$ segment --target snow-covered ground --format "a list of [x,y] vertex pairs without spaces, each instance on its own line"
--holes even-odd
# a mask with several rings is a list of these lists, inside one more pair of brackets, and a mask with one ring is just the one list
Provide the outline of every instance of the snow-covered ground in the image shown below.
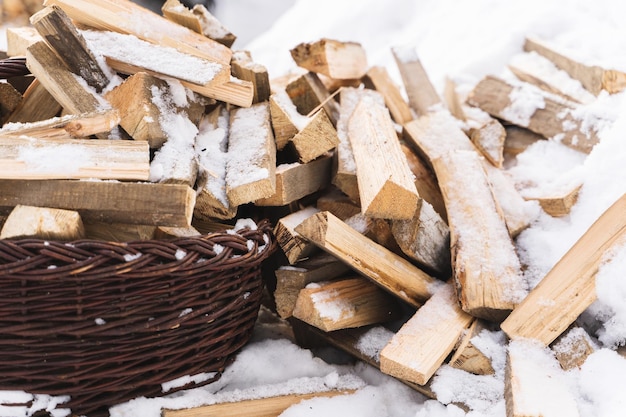
[[[295,67],[288,50],[299,43],[324,37],[360,42],[366,48],[370,65],[384,65],[397,81],[399,76],[390,51],[393,46],[413,46],[436,87],[441,93],[446,76],[457,82],[460,91],[467,91],[486,74],[506,75],[506,65],[522,51],[524,36],[534,35],[551,42],[583,62],[626,71],[626,26],[623,21],[626,4],[620,0],[529,0],[522,2],[507,2],[495,0],[343,0],[287,0],[272,2],[249,0],[218,0],[216,14],[239,38],[234,48],[250,50],[254,59],[268,67],[271,77],[281,76]],[[506,346],[501,332],[482,333],[476,341],[492,359],[497,372],[492,376],[475,376],[444,365],[434,377],[433,388],[443,403],[427,399],[404,385],[366,365],[335,365],[326,363],[288,341],[270,325],[259,325],[258,332],[219,381],[206,387],[159,399],[137,399],[113,408],[110,413],[116,417],[158,417],[162,408],[179,408],[228,400],[257,397],[269,393],[307,392],[323,386],[358,388],[354,394],[310,400],[290,408],[281,416],[472,417],[504,417],[503,383]],[[609,95],[604,92],[586,109],[613,121],[601,134],[601,141],[587,157],[552,141],[540,142],[526,150],[508,170],[523,193],[555,186],[562,182],[581,181],[583,185],[577,202],[569,216],[557,219],[541,214],[516,242],[522,261],[528,265],[526,276],[532,286],[538,282],[604,210],[626,192],[626,93]],[[563,379],[570,395],[575,397],[580,417],[613,417],[624,415],[626,400],[623,394],[626,360],[614,350],[626,341],[626,248],[621,248],[611,262],[606,262],[598,276],[598,302],[585,314],[603,319],[597,335],[601,348],[589,358],[581,368],[566,372],[549,368],[549,373]],[[550,352],[529,344],[515,349],[528,349],[528,357],[550,358]],[[468,413],[455,406],[454,401],[470,405]],[[0,401],[12,398],[8,393],[0,393]],[[59,406],[55,415],[63,415],[67,412]],[[40,398],[39,404],[46,404],[47,398]]]

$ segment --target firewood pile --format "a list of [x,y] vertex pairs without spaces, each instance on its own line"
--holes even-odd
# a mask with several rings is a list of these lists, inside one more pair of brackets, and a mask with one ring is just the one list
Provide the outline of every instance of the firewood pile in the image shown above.
[[[290,54],[302,71],[273,78],[248,52],[231,50],[235,37],[200,5],[190,11],[175,0],[167,0],[161,17],[130,2],[115,0],[45,0],[45,8],[30,17],[31,26],[7,29],[9,57],[25,57],[29,75],[13,77],[0,85],[0,206],[7,216],[0,238],[35,236],[64,240],[90,236],[114,241],[197,234],[246,216],[272,219],[280,248],[275,275],[266,277],[276,315],[290,322],[300,337],[337,346],[435,399],[428,382],[443,363],[480,375],[494,372],[488,356],[471,342],[482,329],[502,329],[511,340],[532,338],[554,347],[563,336],[576,335],[570,351],[559,357],[564,368],[579,366],[593,350],[592,338],[574,321],[595,300],[594,279],[603,255],[626,238],[626,195],[603,214],[533,290],[526,289],[513,239],[529,225],[539,208],[554,217],[566,215],[575,202],[581,184],[568,184],[553,194],[523,198],[507,176],[505,164],[537,140],[555,140],[589,154],[605,121],[584,119],[579,109],[603,90],[613,93],[626,88],[626,73],[586,66],[529,37],[523,47],[529,59],[510,63],[516,81],[488,76],[464,97],[450,80],[440,98],[413,49],[392,49],[403,85],[398,86],[384,67],[370,66],[361,44],[327,39],[295,46]],[[534,59],[548,60],[584,86],[576,95],[532,67]],[[524,358],[508,357],[507,404],[514,408],[527,387],[513,382]],[[385,334],[375,352],[359,350],[359,341],[373,331]]]

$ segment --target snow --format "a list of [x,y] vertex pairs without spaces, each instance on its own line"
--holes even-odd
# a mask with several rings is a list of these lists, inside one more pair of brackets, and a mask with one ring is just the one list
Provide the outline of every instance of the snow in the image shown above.
[[504,119],[517,125],[525,127],[529,126],[531,118],[537,110],[546,108],[543,94],[538,88],[527,86],[522,87],[514,87],[509,95],[510,104],[500,112]]

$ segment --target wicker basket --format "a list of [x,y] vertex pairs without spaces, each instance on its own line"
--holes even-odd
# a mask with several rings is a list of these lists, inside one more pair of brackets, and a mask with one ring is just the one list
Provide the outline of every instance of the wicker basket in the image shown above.
[[38,240],[0,241],[0,389],[54,395],[71,395],[70,401],[62,406],[79,415],[108,415],[108,407],[139,396],[163,396],[161,384],[186,375],[215,372],[213,378],[177,389],[196,387],[216,380],[237,351],[249,340],[259,310],[263,286],[261,264],[275,248],[269,223],[262,220],[255,231],[249,228],[169,241],[154,240],[119,243],[85,240],[66,243]]

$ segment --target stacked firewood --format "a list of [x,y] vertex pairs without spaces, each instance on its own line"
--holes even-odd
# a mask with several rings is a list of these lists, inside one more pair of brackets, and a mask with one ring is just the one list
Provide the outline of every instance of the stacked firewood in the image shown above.
[[[595,300],[594,279],[602,255],[626,237],[626,196],[609,208],[532,292],[527,290],[513,240],[529,224],[539,207],[552,216],[566,215],[574,203],[581,184],[568,184],[551,194],[523,198],[506,175],[505,163],[537,140],[555,140],[587,154],[597,142],[599,125],[584,124],[576,111],[601,91],[617,92],[626,86],[626,74],[576,62],[534,38],[525,42],[528,59],[510,63],[517,80],[486,77],[464,98],[449,80],[443,98],[436,92],[414,49],[392,49],[403,85],[396,84],[384,67],[370,66],[361,44],[325,39],[295,46],[290,53],[301,71],[270,80],[267,71],[246,52],[231,50],[235,37],[201,5],[188,10],[176,0],[167,0],[162,17],[122,0],[45,0],[45,8],[31,16],[29,27],[8,29],[8,56],[25,58],[30,74],[0,84],[0,206],[7,214],[1,238],[32,236],[66,240],[87,236],[116,241],[198,233],[248,214],[273,218],[280,252],[272,293],[276,314],[302,332],[342,348],[434,398],[428,382],[444,362],[473,373],[493,373],[491,359],[471,342],[482,329],[502,329],[510,339],[535,338],[547,346],[569,333],[574,340],[569,354],[559,356],[563,367],[578,366],[594,348],[588,333],[570,325]],[[526,63],[545,58],[580,82],[584,88],[574,95]],[[524,358],[509,357],[507,400],[512,407],[526,386],[510,384]],[[377,342],[363,350],[361,341],[369,336]]]

